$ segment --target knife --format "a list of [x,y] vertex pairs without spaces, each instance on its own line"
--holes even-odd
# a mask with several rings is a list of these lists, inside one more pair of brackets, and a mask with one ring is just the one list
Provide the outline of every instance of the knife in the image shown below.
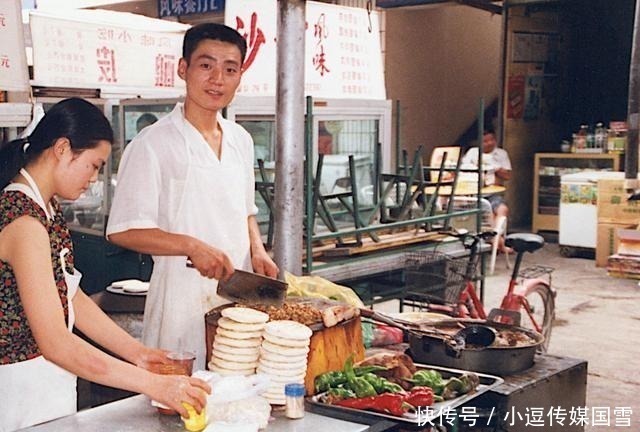
[[284,303],[288,286],[284,281],[237,269],[227,281],[218,281],[217,294],[224,298],[234,302],[249,304],[255,304],[272,305],[280,308]]

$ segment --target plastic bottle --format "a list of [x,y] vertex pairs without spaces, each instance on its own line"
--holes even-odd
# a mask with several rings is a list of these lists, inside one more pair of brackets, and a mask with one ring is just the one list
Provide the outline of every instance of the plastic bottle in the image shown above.
[[588,129],[588,125],[581,125],[580,129],[576,135],[575,138],[575,146],[577,151],[582,151],[586,149],[587,139]]
[[595,147],[603,152],[606,150],[607,146],[608,133],[602,122],[596,123],[595,134]]
[[304,417],[304,398],[305,388],[303,384],[295,383],[285,384],[285,397],[286,407],[285,414],[288,419],[298,419]]

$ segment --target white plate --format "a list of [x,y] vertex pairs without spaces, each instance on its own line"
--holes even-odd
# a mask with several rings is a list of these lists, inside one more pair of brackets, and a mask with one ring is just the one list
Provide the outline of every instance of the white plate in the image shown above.
[[147,291],[143,291],[133,292],[127,291],[122,287],[115,287],[111,285],[110,285],[106,287],[106,291],[117,294],[133,296],[145,296],[147,295]]
[[429,312],[413,311],[408,312],[392,313],[387,314],[394,318],[395,318],[414,323],[424,323],[435,322],[443,320],[451,319],[451,317],[447,315],[438,313]]

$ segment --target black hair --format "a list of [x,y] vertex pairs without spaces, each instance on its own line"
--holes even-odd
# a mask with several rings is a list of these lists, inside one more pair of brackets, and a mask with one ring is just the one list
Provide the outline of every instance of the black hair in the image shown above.
[[244,63],[247,49],[246,41],[242,35],[234,29],[223,24],[211,23],[203,23],[190,28],[186,31],[183,42],[182,56],[189,65],[191,55],[196,50],[199,43],[204,40],[216,40],[233,44],[237,46],[241,55],[241,62]]
[[495,130],[492,126],[485,126],[483,131],[483,135],[491,134],[495,136],[496,135]]
[[78,98],[70,98],[61,101],[50,108],[34,129],[30,136],[4,143],[0,147],[0,189],[4,188],[19,173],[20,169],[36,159],[60,138],[67,138],[70,142],[71,148],[74,153],[79,153],[87,149],[96,147],[100,141],[107,141],[113,144],[113,132],[108,120],[97,107],[85,100]]

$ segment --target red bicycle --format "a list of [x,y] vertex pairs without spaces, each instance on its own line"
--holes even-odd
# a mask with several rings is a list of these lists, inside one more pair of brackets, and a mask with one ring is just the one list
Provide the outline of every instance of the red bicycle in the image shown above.
[[526,252],[533,252],[543,247],[545,241],[541,236],[530,233],[519,233],[506,236],[504,243],[515,251],[516,257],[514,266],[506,293],[502,299],[500,307],[493,309],[487,314],[476,290],[478,260],[482,243],[494,236],[494,231],[473,234],[466,232],[448,231],[446,234],[457,238],[469,252],[466,257],[458,258],[436,251],[427,251],[408,253],[405,272],[405,282],[408,288],[400,304],[401,311],[406,305],[416,309],[444,313],[452,317],[486,319],[506,324],[519,325],[534,330],[544,336],[544,340],[539,349],[544,352],[548,349],[555,312],[555,291],[551,286],[551,275],[554,269],[548,266],[537,265],[520,270],[523,257]]

